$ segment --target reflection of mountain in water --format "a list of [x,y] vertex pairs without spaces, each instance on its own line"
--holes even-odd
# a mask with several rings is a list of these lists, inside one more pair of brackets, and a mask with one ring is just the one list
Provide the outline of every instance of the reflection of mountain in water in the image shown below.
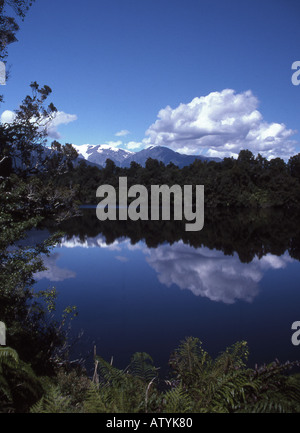
[[[219,211],[215,209],[212,213],[205,212],[205,221],[203,230],[196,232],[186,232],[184,228],[186,222],[176,221],[110,221],[102,222],[97,219],[95,209],[83,209],[83,215],[66,222],[59,227],[66,234],[65,241],[75,236],[83,244],[96,238],[101,239],[107,246],[122,238],[128,238],[133,245],[143,240],[148,247],[154,248],[165,243],[172,244],[179,241],[196,248],[205,247],[222,251],[226,255],[237,254],[241,262],[249,263],[256,257],[260,258],[269,253],[280,256],[287,251],[292,258],[300,261],[300,214],[292,214],[286,213],[282,210],[239,211],[235,212],[228,210]],[[56,226],[51,231],[57,230]]]
[[[83,216],[73,220],[71,224],[61,227],[66,233],[60,245],[70,248],[78,246],[90,248],[95,247],[106,248],[119,253],[114,257],[121,262],[127,261],[126,250],[139,249],[144,254],[149,265],[156,271],[159,281],[168,287],[174,284],[182,289],[188,289],[195,295],[230,304],[238,300],[251,302],[258,293],[258,285],[266,270],[283,268],[290,262],[299,258],[300,231],[297,217],[288,220],[282,212],[237,213],[239,214],[226,213],[206,215],[205,228],[200,232],[185,232],[183,223],[167,222],[101,222],[97,220],[94,209],[84,210]],[[283,226],[282,221],[286,222]]]

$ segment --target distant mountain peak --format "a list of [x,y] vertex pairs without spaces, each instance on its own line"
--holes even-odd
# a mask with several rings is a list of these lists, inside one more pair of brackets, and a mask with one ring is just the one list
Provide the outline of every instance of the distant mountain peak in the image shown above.
[[166,165],[171,162],[181,168],[191,164],[196,159],[204,161],[222,161],[218,158],[211,158],[200,155],[189,155],[176,152],[167,147],[150,145],[150,146],[137,152],[133,152],[123,149],[114,147],[108,144],[95,145],[87,144],[73,146],[79,154],[79,158],[84,159],[91,163],[104,167],[107,159],[111,159],[117,166],[124,167],[129,167],[131,162],[134,161],[144,167],[148,158],[156,159],[162,162]]

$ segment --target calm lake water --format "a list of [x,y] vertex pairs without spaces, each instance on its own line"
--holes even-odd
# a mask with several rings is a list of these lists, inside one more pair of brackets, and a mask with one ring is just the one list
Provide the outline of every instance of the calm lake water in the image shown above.
[[170,353],[176,348],[181,340],[188,336],[198,337],[203,343],[203,347],[213,356],[238,340],[247,340],[250,351],[249,365],[268,363],[277,358],[281,361],[300,359],[300,346],[293,346],[291,324],[300,318],[300,220],[298,215],[276,211],[246,212],[213,211],[205,215],[204,229],[200,232],[185,232],[183,223],[150,222],[101,222],[96,219],[95,209],[83,209],[83,215],[66,223],[60,228],[66,232],[60,243],[45,260],[47,270],[36,275],[38,288],[56,287],[58,292],[57,311],[58,317],[67,305],[77,305],[79,316],[72,321],[70,342],[82,331],[83,335],[71,350],[71,358],[84,357],[88,370],[92,368],[92,355],[94,344],[97,348],[97,353],[109,361],[113,355],[115,366],[125,367],[135,351],[144,351],[151,355],[156,366],[166,368]]

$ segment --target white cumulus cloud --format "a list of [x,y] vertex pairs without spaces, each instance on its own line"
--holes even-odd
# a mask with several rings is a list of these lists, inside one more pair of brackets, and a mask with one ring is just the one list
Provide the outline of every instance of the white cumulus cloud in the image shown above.
[[120,140],[116,141],[107,141],[105,145],[101,145],[104,146],[108,146],[108,148],[111,147],[118,147],[122,145],[122,141]]
[[130,132],[130,131],[124,129],[122,130],[121,130],[116,133],[115,132],[115,136],[125,136],[131,133]]
[[197,97],[187,104],[181,103],[177,108],[165,107],[159,111],[157,120],[147,129],[144,144],[167,146],[182,153],[199,154],[205,154],[209,156],[220,157],[230,156],[237,157],[241,149],[250,149],[255,155],[259,153],[268,159],[279,156],[285,159],[295,152],[295,141],[290,138],[298,131],[290,130],[282,123],[267,123],[258,109],[259,102],[256,96],[249,90],[242,93],[237,93],[231,89],[225,89],[220,92],[212,92],[205,96]]
[[[42,128],[46,128],[46,131],[49,138],[55,139],[59,139],[61,136],[57,129],[61,125],[65,125],[76,120],[77,120],[77,116],[73,114],[69,114],[62,111],[57,111],[52,119],[46,118],[39,120],[39,124]],[[0,119],[2,123],[13,123],[16,119],[16,113],[10,110],[5,110],[1,115]],[[34,119],[31,120],[34,121]]]
[[0,119],[2,124],[8,123],[12,123],[15,119],[16,115],[13,111],[7,110],[6,110],[1,114],[1,118]]
[[65,125],[76,120],[77,120],[77,116],[73,114],[68,114],[62,111],[57,111],[55,114],[54,118],[47,123],[47,134],[50,138],[59,139],[61,136],[59,132],[58,131],[58,127],[61,125]]
[[127,149],[132,150],[141,149],[139,148],[143,147],[143,142],[139,142],[131,141],[124,144],[124,145]]

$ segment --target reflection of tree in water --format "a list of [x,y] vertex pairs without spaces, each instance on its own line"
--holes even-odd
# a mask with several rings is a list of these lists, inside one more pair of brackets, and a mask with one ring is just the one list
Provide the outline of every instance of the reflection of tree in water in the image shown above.
[[67,237],[78,236],[82,242],[88,237],[95,237],[101,233],[106,239],[107,244],[111,244],[117,239],[124,237],[130,238],[132,245],[144,239],[147,246],[154,248],[166,242],[170,244],[181,240],[186,244],[195,247],[206,247],[223,251],[224,255],[233,255],[236,251],[241,262],[250,263],[256,255],[259,259],[269,253],[276,255],[282,255],[287,250],[292,258],[300,260],[300,214],[294,213],[289,214],[287,211],[270,209],[253,211],[247,210],[214,210],[205,212],[205,221],[203,230],[196,232],[185,232],[185,221],[108,221],[102,222],[97,219],[95,209],[83,209],[81,217],[77,217],[59,227],[65,232]]

